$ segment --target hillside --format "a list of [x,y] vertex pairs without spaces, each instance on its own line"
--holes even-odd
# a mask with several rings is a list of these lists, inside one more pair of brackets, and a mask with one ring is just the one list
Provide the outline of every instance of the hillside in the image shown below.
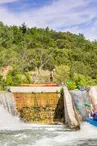
[[[57,70],[55,77],[57,77],[57,73],[61,75],[63,78],[60,82],[63,80],[65,84],[68,79],[75,81],[75,75],[79,78],[84,78],[88,80],[92,80],[96,85],[97,63],[97,42],[92,42],[88,40],[86,40],[83,34],[76,35],[69,32],[57,32],[53,30],[51,30],[47,27],[46,29],[38,28],[29,28],[24,24],[23,23],[20,27],[14,26],[5,26],[1,21],[0,24],[0,67],[3,68],[1,67],[11,66],[13,69],[13,71],[10,71],[7,78],[7,82],[6,79],[2,79],[2,75],[0,78],[1,82],[1,85],[3,81],[3,87],[7,85],[13,85],[13,82],[16,82],[15,86],[16,85],[17,85],[24,82],[32,82],[33,79],[24,80],[24,76],[22,81],[20,75],[24,75],[31,71],[38,70],[40,74],[41,69],[42,70],[46,70],[50,71],[54,68],[60,69],[60,74]],[[69,69],[69,74],[65,68],[68,67]],[[62,74],[62,68],[66,71]],[[16,75],[17,79],[13,79]],[[17,81],[19,77],[19,82],[17,83]],[[63,65],[65,67],[59,67]],[[55,82],[59,82],[55,80]],[[31,77],[26,77],[29,78]],[[65,81],[64,78],[66,79]],[[76,79],[79,80],[81,79]]]

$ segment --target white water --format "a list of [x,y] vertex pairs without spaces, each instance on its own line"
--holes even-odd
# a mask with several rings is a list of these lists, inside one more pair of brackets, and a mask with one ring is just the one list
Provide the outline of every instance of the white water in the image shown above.
[[[13,116],[6,111],[3,106],[0,106],[0,146],[39,146],[79,146],[77,145],[86,146],[84,145],[91,146],[96,146],[97,145],[97,140],[95,145],[94,139],[95,141],[97,138],[97,128],[87,123],[86,122],[81,125],[81,130],[79,131],[72,131],[62,125],[44,125],[30,124],[26,124],[22,122],[21,122],[19,118]],[[3,133],[2,131],[3,129]]]
[[0,105],[4,105],[3,106],[10,114],[15,115],[17,114],[16,105],[13,94],[9,92],[2,91],[1,93],[0,91]]
[[72,146],[75,145],[75,146],[79,144],[82,144],[84,140],[85,141],[90,139],[94,140],[92,139],[97,139],[97,128],[92,126],[91,125],[87,123],[83,123],[81,127],[81,130],[79,131],[65,131],[65,128],[64,131],[60,132],[59,133],[55,131],[55,133],[59,134],[58,135],[54,137],[51,138],[47,137],[44,138],[44,137],[36,142],[34,146],[66,146],[64,145],[68,146],[66,145],[70,146],[68,145]]
[[17,117],[12,116],[7,110],[6,112],[6,108],[5,110],[2,104],[0,107],[0,130],[12,130],[19,129],[22,125],[22,123],[21,123],[19,118]]

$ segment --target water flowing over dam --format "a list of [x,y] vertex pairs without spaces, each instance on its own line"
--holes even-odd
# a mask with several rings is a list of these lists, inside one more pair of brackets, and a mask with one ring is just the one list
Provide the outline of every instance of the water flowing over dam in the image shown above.
[[9,92],[0,92],[0,105],[2,105],[10,114],[15,115],[17,114],[16,105],[13,94]]

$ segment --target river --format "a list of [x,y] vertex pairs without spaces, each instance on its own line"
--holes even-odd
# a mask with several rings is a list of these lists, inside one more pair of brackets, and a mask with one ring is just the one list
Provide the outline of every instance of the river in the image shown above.
[[1,105],[0,108],[0,146],[97,146],[97,128],[85,122],[81,125],[81,130],[77,131],[73,131],[63,125],[46,125],[28,124],[23,123],[16,117],[14,117],[7,112]]

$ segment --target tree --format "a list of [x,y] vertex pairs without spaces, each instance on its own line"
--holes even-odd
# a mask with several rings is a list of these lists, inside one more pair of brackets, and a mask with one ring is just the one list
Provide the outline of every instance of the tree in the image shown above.
[[69,78],[70,74],[70,68],[69,67],[64,65],[59,65],[61,66],[56,66],[54,74],[54,82],[58,84],[66,83]]
[[25,23],[23,23],[20,28],[23,34],[25,34],[27,31],[27,27]]
[[74,80],[77,86],[80,85],[82,87],[87,87],[91,86],[96,85],[95,79],[94,81],[90,76],[86,76],[79,74],[74,74]]
[[97,68],[97,41],[92,42],[88,40],[86,40],[83,34],[78,34],[80,35],[69,33],[71,32],[57,32],[53,30],[50,30],[48,27],[44,29],[35,27],[33,28],[28,28],[24,22],[20,27],[14,26],[10,26],[4,25],[1,21],[0,24],[0,68],[5,67],[9,65],[11,66],[23,74],[32,70],[34,71],[37,68],[40,74],[41,70],[52,70],[56,66],[58,67],[62,65],[64,66],[68,66],[70,69],[70,80],[71,78],[73,83],[74,79],[74,73],[83,75],[83,78],[87,76],[89,76],[94,80],[96,80]]
[[41,70],[46,66],[53,60],[51,52],[50,54],[49,51],[42,48],[36,48],[37,54],[37,67],[40,74],[41,72]]

